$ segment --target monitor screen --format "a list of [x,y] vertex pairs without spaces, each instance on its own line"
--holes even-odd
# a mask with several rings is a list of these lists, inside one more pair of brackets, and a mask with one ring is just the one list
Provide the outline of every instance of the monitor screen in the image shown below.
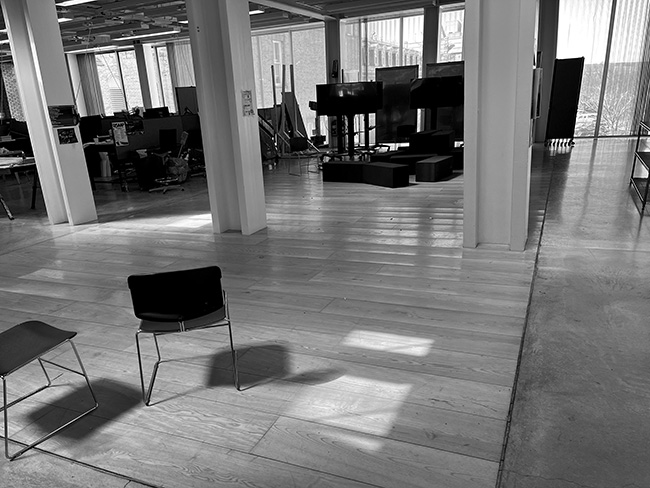
[[316,85],[317,105],[317,111],[318,115],[328,115],[330,116],[375,113],[378,108],[381,108],[383,101],[383,84],[380,82],[356,82],[352,83],[343,83]]
[[166,117],[170,116],[169,108],[165,106],[166,107],[161,107],[145,109],[144,114],[143,113],[144,118],[155,118]]
[[92,142],[94,138],[95,138],[101,135],[104,135],[102,129],[102,115],[91,115],[91,116],[80,117],[80,122],[79,129],[82,142]]
[[451,107],[463,105],[464,99],[464,85],[462,76],[448,76],[444,77],[423,78],[414,80],[411,85],[410,96],[410,108],[426,108]]

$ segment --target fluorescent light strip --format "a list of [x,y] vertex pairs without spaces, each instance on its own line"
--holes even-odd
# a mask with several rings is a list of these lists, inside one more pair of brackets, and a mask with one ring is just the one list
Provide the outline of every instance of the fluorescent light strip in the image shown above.
[[91,48],[87,48],[79,49],[71,51],[66,51],[65,54],[72,54],[87,53],[94,52],[111,51],[116,49],[120,46],[115,45],[112,45],[108,46]]
[[171,30],[169,31],[159,32],[129,36],[116,38],[112,39],[114,41],[120,41],[138,39],[164,35],[173,34],[178,34],[181,30]]
[[95,0],[66,0],[55,5],[60,6],[64,7],[77,5],[97,1]]

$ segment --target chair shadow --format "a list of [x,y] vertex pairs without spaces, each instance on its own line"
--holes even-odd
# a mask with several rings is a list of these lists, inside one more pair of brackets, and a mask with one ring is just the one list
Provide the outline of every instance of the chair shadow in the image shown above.
[[[109,379],[101,379],[94,381],[90,381],[99,405],[91,414],[92,420],[83,419],[60,432],[56,435],[73,439],[78,440],[90,435],[96,430],[142,403],[141,390],[129,384]],[[45,396],[39,397],[38,395],[47,395],[49,391],[68,386],[56,384],[40,393],[35,397],[46,402],[39,408],[30,411],[27,417],[33,425],[44,432],[50,431],[92,407],[93,403],[92,397],[85,384],[81,384],[66,395],[50,400]],[[84,427],[84,422],[88,422]]]
[[[328,368],[316,369],[295,374],[291,372],[291,355],[289,349],[282,345],[271,343],[251,346],[238,353],[238,366],[241,391],[280,380],[312,385],[327,383],[343,375],[345,371],[340,369]],[[212,387],[233,384],[233,376],[230,351],[215,354],[212,360],[209,375],[206,381],[207,386]]]

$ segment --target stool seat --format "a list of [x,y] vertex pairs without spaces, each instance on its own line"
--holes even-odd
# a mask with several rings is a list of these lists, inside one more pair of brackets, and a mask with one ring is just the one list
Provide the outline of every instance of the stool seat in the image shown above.
[[0,376],[5,376],[18,369],[56,347],[65,341],[71,339],[76,336],[76,332],[65,331],[39,321],[27,321],[0,333]]

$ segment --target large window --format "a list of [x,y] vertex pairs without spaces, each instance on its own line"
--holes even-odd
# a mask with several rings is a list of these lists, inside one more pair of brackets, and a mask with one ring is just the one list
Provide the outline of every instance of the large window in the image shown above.
[[106,115],[111,115],[116,112],[127,110],[126,99],[123,88],[122,77],[116,52],[109,53],[99,54],[95,56],[102,95],[103,102]]
[[440,8],[438,32],[438,46],[437,61],[441,63],[459,61],[463,60],[463,43],[464,21],[464,4],[459,4],[447,5]]
[[581,137],[629,135],[635,133],[637,122],[635,114],[645,108],[639,106],[645,98],[645,86],[641,81],[647,77],[648,63],[644,59],[644,48],[649,29],[650,3],[646,0],[560,0],[557,58],[585,57],[585,62],[575,135]]
[[141,107],[143,103],[134,51],[126,49],[126,51],[103,53],[95,56],[105,113],[108,115],[125,110],[129,110],[135,107]]

